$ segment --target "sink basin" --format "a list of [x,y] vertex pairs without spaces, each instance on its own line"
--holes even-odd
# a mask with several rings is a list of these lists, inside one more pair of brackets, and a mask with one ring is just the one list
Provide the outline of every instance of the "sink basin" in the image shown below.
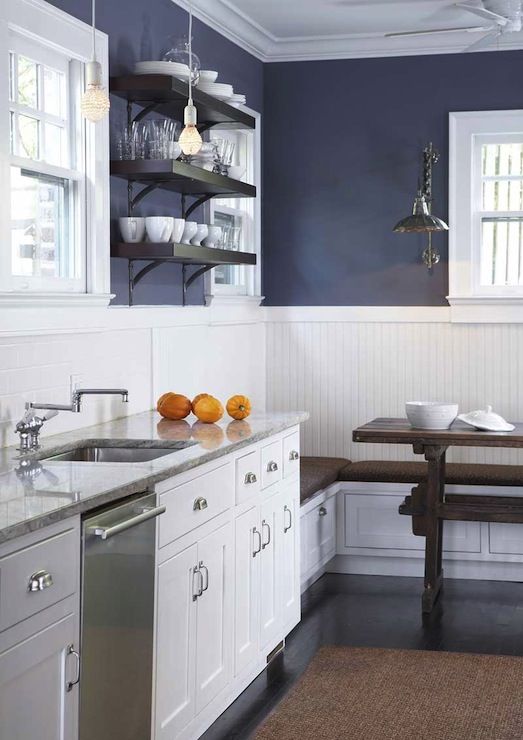
[[41,460],[105,463],[138,463],[151,461],[173,453],[196,444],[192,442],[176,442],[167,447],[150,445],[146,446],[134,447],[121,445],[98,444],[88,445],[84,444],[73,449],[54,455],[43,458]]

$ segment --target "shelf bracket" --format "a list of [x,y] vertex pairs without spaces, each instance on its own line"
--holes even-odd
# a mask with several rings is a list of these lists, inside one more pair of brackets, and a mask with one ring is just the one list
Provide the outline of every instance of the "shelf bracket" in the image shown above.
[[185,205],[183,202],[183,208],[185,212],[183,217],[187,219],[193,212],[195,210],[211,199],[214,196],[210,194],[206,194],[195,201],[185,210]]
[[148,195],[153,192],[159,187],[159,183],[154,182],[144,188],[133,198],[129,200],[129,213],[132,214],[133,209]]
[[148,105],[140,110],[133,119],[132,123],[136,123],[140,121],[151,112],[155,110],[160,105],[159,101]]
[[183,263],[182,267],[183,289],[182,301],[182,305],[185,306],[187,305],[187,290],[197,279],[217,265],[209,264],[203,265],[196,270],[187,278],[186,275],[186,269],[187,265]]

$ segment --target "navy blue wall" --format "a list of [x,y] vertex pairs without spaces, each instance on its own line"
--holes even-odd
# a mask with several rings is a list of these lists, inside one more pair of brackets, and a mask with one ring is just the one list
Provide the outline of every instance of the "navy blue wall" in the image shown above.
[[[161,52],[169,46],[169,37],[186,35],[188,19],[186,12],[169,0],[127,0],[119,2],[111,0],[97,3],[97,27],[109,35],[110,75],[132,73],[135,60],[161,59]],[[248,106],[262,112],[263,100],[263,64],[209,27],[195,19],[193,28],[194,50],[199,55],[203,69],[215,69],[219,71],[219,81],[230,82],[236,91],[246,94]],[[135,297],[136,303],[165,304],[181,302],[180,266],[164,265],[151,272],[137,287]],[[146,198],[136,210],[136,215],[180,215],[179,196],[160,192]],[[111,259],[111,287],[116,296],[115,303],[127,303],[127,263],[123,260]],[[125,182],[111,177],[111,211],[113,235],[116,231],[114,222],[119,216],[127,214],[127,187]],[[50,0],[54,5],[86,22],[90,22],[90,0]],[[113,134],[125,121],[125,103],[112,96],[111,127]],[[190,289],[189,302],[202,303],[202,280],[198,280]]]
[[426,236],[391,233],[395,223],[409,212],[416,189],[420,151],[430,139],[441,152],[441,163],[435,168],[434,213],[446,220],[448,191],[448,112],[453,111],[520,108],[523,104],[523,52],[508,52],[315,62],[265,64],[264,139],[264,294],[269,305],[442,305],[448,292],[446,235],[436,235],[433,242],[442,251],[442,262],[430,274],[420,262],[420,255],[426,243]]

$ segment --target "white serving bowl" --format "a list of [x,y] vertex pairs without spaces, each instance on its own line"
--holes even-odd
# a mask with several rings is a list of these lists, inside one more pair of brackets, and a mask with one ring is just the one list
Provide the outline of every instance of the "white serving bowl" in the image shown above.
[[443,430],[448,429],[457,417],[459,408],[458,404],[441,402],[426,402],[416,401],[414,402],[407,402],[405,406],[407,418],[413,428],[433,430]]
[[207,82],[214,83],[218,76],[218,71],[210,70],[200,70],[199,79],[200,82]]
[[215,248],[220,241],[222,236],[222,227],[217,226],[213,225],[208,225],[208,234],[202,241],[202,245],[206,247]]

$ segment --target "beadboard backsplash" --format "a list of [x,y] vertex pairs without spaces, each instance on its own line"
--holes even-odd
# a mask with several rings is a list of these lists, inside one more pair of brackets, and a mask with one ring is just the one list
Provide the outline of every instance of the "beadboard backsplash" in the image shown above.
[[[353,459],[418,459],[410,447],[352,443],[352,428],[379,416],[404,417],[404,401],[409,400],[439,400],[459,402],[461,411],[468,411],[489,404],[508,419],[523,420],[523,324],[470,324],[398,322],[300,321],[297,307],[292,320],[272,321],[267,322],[267,403],[269,410],[306,409],[312,417],[303,427],[303,449],[305,454],[343,456]],[[448,455],[449,460],[506,463],[523,462],[521,451],[454,448]]]

